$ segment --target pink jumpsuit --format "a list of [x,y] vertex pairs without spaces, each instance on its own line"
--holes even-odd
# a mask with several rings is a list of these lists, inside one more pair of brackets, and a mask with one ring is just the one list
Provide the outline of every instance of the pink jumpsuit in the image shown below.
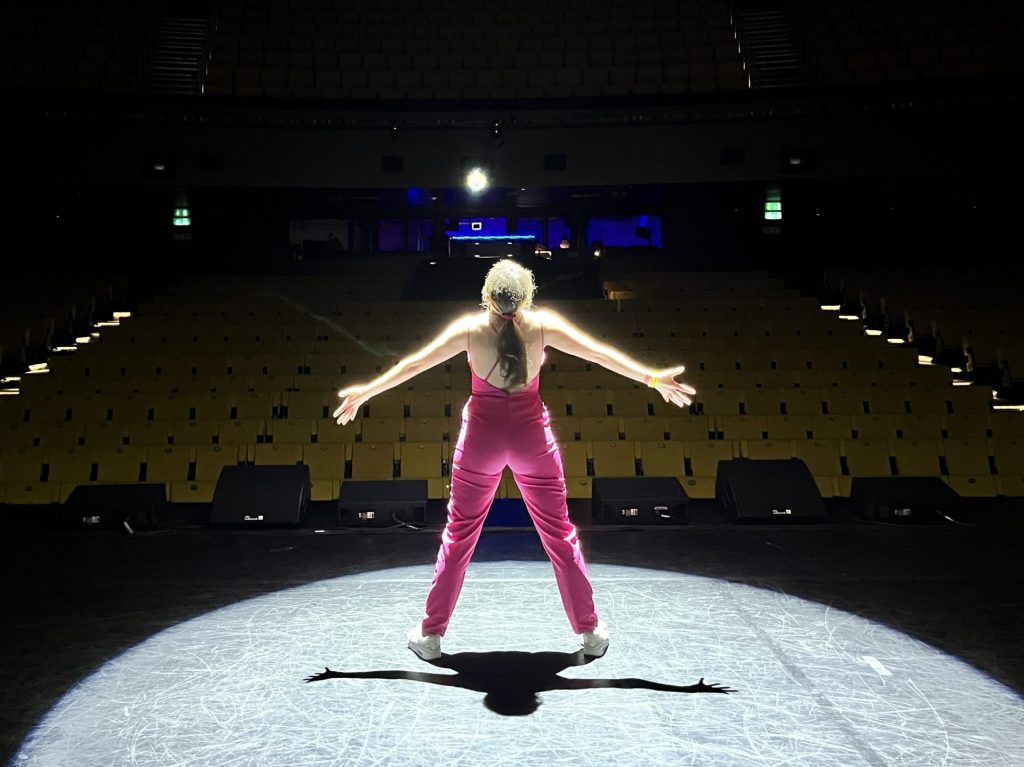
[[[592,588],[576,530],[568,518],[566,487],[561,457],[550,424],[549,412],[539,396],[539,374],[524,388],[511,394],[473,373],[471,364],[471,395],[463,410],[461,430],[453,455],[448,516],[424,613],[422,633],[444,635],[459,595],[469,563],[505,466],[509,466],[540,536],[544,548],[552,562],[563,605],[573,630],[578,634],[593,630],[598,624]],[[540,340],[543,351],[543,327]]]

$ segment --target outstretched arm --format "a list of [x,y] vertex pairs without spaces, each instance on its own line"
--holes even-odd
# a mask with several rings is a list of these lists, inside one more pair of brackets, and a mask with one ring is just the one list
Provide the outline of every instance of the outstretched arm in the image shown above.
[[541,313],[547,344],[553,347],[595,363],[624,376],[651,386],[657,390],[665,400],[681,407],[692,403],[691,396],[697,393],[693,387],[675,381],[674,377],[682,373],[686,367],[680,366],[662,369],[650,368],[633,359],[614,347],[594,338],[554,311],[544,309]]
[[337,393],[343,400],[333,415],[340,425],[355,419],[362,405],[370,398],[402,383],[420,373],[450,358],[466,348],[466,333],[474,316],[467,314],[455,320],[428,344],[404,358],[383,374],[368,382],[347,387]]

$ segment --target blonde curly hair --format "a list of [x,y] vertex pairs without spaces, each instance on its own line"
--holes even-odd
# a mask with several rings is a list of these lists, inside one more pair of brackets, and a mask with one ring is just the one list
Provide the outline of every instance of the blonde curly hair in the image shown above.
[[494,309],[501,313],[512,313],[520,309],[532,309],[536,286],[532,271],[509,259],[502,259],[494,264],[486,274],[481,292],[482,304],[485,308]]

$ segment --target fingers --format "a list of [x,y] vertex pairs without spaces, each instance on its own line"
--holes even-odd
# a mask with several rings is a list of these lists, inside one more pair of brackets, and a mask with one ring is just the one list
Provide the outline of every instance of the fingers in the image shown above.
[[358,412],[361,403],[357,399],[348,398],[333,412],[333,416],[339,425],[343,425],[350,421],[353,421]]
[[690,406],[694,401],[688,396],[685,389],[681,387],[677,389],[674,389],[672,393],[672,403],[679,408],[685,408]]

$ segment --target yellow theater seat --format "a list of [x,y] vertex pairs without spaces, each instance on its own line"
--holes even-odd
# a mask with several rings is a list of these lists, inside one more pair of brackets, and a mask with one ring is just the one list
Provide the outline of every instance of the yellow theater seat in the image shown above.
[[443,476],[443,464],[446,458],[446,443],[440,441],[428,442],[407,442],[399,443],[400,477],[417,479],[439,477]]
[[351,480],[377,480],[394,478],[395,442],[358,442],[351,446],[352,463]]
[[329,417],[340,401],[336,396],[329,398],[326,391],[292,391],[285,394],[285,401],[288,420],[311,419],[318,419]]
[[448,400],[448,393],[442,389],[430,389],[422,388],[407,391],[407,401],[410,418],[438,418],[445,417]]
[[793,441],[785,440],[780,441],[772,440],[745,440],[740,443],[740,456],[756,460],[785,460],[793,457]]
[[714,430],[714,418],[702,415],[678,415],[678,408],[675,408],[677,415],[664,417],[663,422],[671,440],[678,441],[701,441],[709,439],[709,432]]
[[106,483],[134,483],[140,481],[141,467],[146,452],[141,448],[133,445],[123,445],[115,447],[99,447],[94,452],[94,461],[97,466],[96,481]]
[[715,430],[723,439],[734,440],[763,440],[768,432],[768,423],[782,417],[778,416],[772,418],[762,415],[720,415],[714,417]]
[[737,443],[731,440],[690,440],[685,442],[686,455],[690,462],[692,476],[717,478],[718,463],[723,460],[728,460],[737,457]]
[[187,481],[189,477],[191,456],[191,452],[189,448],[181,446],[165,446],[147,448],[145,455],[146,469],[146,482],[161,482],[166,485],[168,500],[170,500],[172,483]]
[[357,424],[362,442],[399,442],[405,424],[405,418],[398,416],[376,416],[357,419]]
[[983,476],[991,474],[989,455],[990,449],[988,437],[974,438],[946,439],[942,441],[942,453],[950,475],[962,475]]
[[42,482],[41,478],[48,453],[46,449],[38,447],[0,448],[0,487],[4,488],[4,502],[8,504],[48,504],[55,501],[56,483]]
[[593,460],[594,476],[603,477],[631,477],[636,475],[635,443],[631,441],[614,441],[598,440],[590,443]]
[[930,440],[898,439],[892,442],[898,472],[900,476],[940,476],[938,440]]
[[195,476],[196,481],[217,483],[222,469],[226,466],[233,466],[238,465],[240,456],[240,446],[219,444],[199,446],[195,448],[195,461],[196,465]]
[[582,478],[588,476],[587,463],[588,465],[587,443],[582,441],[574,441],[570,440],[564,441],[558,440],[559,451],[562,461],[564,474],[567,478],[572,477]]
[[178,421],[171,424],[174,445],[183,446],[197,446],[214,444],[217,433],[218,425],[216,421]]
[[685,474],[685,450],[684,443],[679,441],[666,441],[662,440],[650,441],[644,441],[636,442],[640,456],[644,476],[673,476],[682,478]]
[[666,427],[664,418],[657,416],[626,416],[621,419],[625,439],[632,440],[657,441],[666,439]]
[[261,443],[255,445],[254,460],[255,465],[260,466],[274,465],[274,466],[302,464],[304,444],[275,443]]
[[280,443],[303,444],[312,442],[316,422],[311,419],[288,419],[272,419],[265,422],[265,433],[274,444]]
[[619,440],[621,427],[619,419],[613,416],[579,416],[579,438],[584,441],[590,440],[605,441]]
[[422,442],[445,441],[449,426],[449,418],[440,416],[434,417],[411,417],[405,419],[403,430],[406,441],[411,442]]
[[841,451],[846,460],[847,467],[850,475],[854,477],[885,477],[892,476],[892,470],[890,458],[892,447],[891,441],[887,439],[869,440],[841,440]]

